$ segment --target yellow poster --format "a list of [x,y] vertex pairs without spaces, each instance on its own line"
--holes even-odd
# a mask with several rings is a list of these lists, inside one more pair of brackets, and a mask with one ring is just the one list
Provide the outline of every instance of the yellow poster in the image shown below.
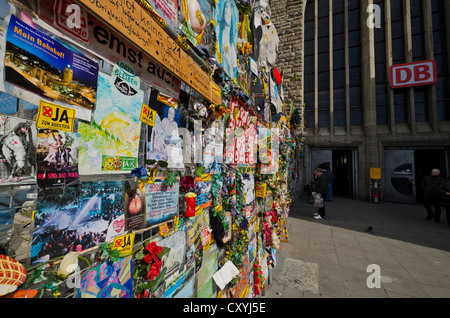
[[135,233],[129,233],[131,234],[127,234],[120,236],[114,238],[113,245],[112,249],[117,249],[120,254],[121,258],[132,253],[132,249],[134,244]]
[[181,48],[151,16],[152,12],[144,10],[136,1],[128,1],[124,2],[108,1],[79,0],[80,3],[97,15],[105,22],[135,44],[150,56],[167,68],[176,76],[211,102],[215,104],[220,105],[222,101],[217,92],[213,93],[212,82],[208,73],[202,70],[200,66],[184,51],[185,47]]
[[76,110],[50,103],[40,100],[39,108],[36,120],[36,127],[41,128],[45,128],[64,131],[73,132],[74,121],[75,115]]
[[154,127],[155,123],[155,120],[157,112],[149,107],[148,105],[144,104],[143,104],[141,109],[140,120],[142,122],[148,125],[149,126]]
[[373,179],[381,179],[381,168],[370,168],[370,178]]

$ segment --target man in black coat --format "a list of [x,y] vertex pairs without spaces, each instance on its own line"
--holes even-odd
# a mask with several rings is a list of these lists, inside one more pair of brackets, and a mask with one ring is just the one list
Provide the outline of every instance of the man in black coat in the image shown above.
[[[316,168],[314,171],[315,178],[315,182],[312,187],[312,191],[321,194],[325,202],[325,200],[327,192],[328,180],[325,174],[323,174],[321,168]],[[314,216],[314,218],[319,219],[324,219],[325,217],[325,204],[323,201],[323,206],[320,208],[318,208],[318,215]]]
[[[424,192],[424,199],[423,203],[426,209],[427,213],[427,220],[434,218],[436,222],[440,222],[435,216],[440,217],[441,212],[441,208],[439,198],[440,193],[438,189],[439,187],[445,179],[440,175],[440,169],[434,169],[431,171],[431,175],[425,177],[422,182],[422,188]],[[434,205],[434,211],[433,213],[432,205]]]

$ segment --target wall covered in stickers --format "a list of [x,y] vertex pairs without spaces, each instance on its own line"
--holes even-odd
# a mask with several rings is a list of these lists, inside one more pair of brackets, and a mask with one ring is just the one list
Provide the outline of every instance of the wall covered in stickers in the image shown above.
[[[89,1],[58,0],[0,1],[0,255],[0,269],[14,264],[20,274],[16,280],[6,279],[7,270],[0,273],[0,297],[86,298],[254,298],[261,294],[271,269],[276,265],[276,251],[281,243],[289,241],[286,225],[292,201],[297,192],[301,146],[296,133],[299,123],[290,100],[283,96],[283,72],[277,69],[278,37],[270,16],[270,6],[264,1],[224,0],[129,1],[121,8],[108,1],[99,7],[92,7]],[[108,18],[113,10],[125,20],[112,21]],[[146,23],[136,24],[136,16]]]

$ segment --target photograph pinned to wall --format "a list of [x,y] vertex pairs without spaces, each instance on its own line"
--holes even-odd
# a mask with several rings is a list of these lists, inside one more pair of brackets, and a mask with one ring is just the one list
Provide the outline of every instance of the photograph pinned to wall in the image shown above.
[[124,225],[124,201],[125,181],[96,181],[94,182],[83,182],[63,189],[59,188],[47,188],[39,191],[36,210],[31,252],[31,263],[37,264],[71,252],[80,252],[96,246],[114,236],[123,233]]
[[9,184],[35,180],[36,176],[36,150],[35,145],[37,134],[35,123],[29,120],[7,116],[0,116],[0,184]]
[[125,229],[128,231],[138,229],[144,226],[146,222],[146,212],[145,197],[144,192],[139,188],[126,191],[125,196],[125,214],[126,224]]
[[195,187],[194,192],[196,195],[196,206],[195,210],[196,210],[195,214],[198,215],[202,213],[204,209],[211,207],[212,203],[212,182],[210,174],[203,174],[203,177],[195,177]]
[[91,110],[96,108],[97,91],[98,63],[71,49],[45,34],[31,27],[12,14],[9,24],[7,34],[5,65],[5,80],[10,83],[21,87],[38,95]]
[[203,260],[203,250],[204,252],[203,243],[202,230],[208,225],[207,221],[204,216],[209,213],[205,213],[191,218],[187,224],[186,229],[186,247],[187,251],[186,258],[186,263],[187,267],[194,266],[196,271],[200,270]]
[[78,130],[81,134],[80,155],[80,163],[79,167],[81,175],[101,174],[105,173],[112,174],[117,174],[129,172],[137,167],[141,126],[139,118],[145,93],[140,88],[139,77],[134,75],[132,68],[123,63],[114,65],[112,76],[103,73],[99,73],[97,109],[94,114],[92,124],[80,122]]
[[190,267],[181,273],[173,276],[169,278],[166,282],[166,290],[163,298],[192,298],[195,293],[194,288],[195,284],[194,283],[196,280],[194,267]]
[[80,281],[80,285],[76,290],[76,298],[133,298],[132,258],[130,254],[130,256],[121,258],[117,261],[113,262],[105,262],[93,268],[82,274]]
[[164,180],[166,178],[156,178],[153,184],[145,184],[144,188],[145,194],[146,225],[148,227],[154,226],[171,220],[176,216],[178,216],[178,206],[179,184],[178,182],[169,186],[165,185]]
[[215,57],[222,65],[227,75],[232,79],[237,80],[237,54],[238,32],[239,13],[234,1],[220,1],[215,7],[212,18],[216,23],[214,27],[215,34],[217,35],[216,42],[216,48]]
[[78,167],[78,158],[80,138],[80,134],[48,129],[39,129],[37,137],[36,159],[37,163],[37,183],[39,188],[43,188],[55,186],[68,186],[73,185],[79,182]]
[[222,240],[223,243],[226,243],[231,239],[232,235],[232,216],[231,212],[225,212],[224,219],[224,221],[227,225],[228,230],[225,234]]
[[209,0],[181,0],[181,11],[183,19],[180,24],[179,28],[193,45],[196,46],[203,43],[204,33],[205,35],[205,30],[208,26],[210,22],[212,14],[211,6]]
[[222,170],[223,154],[224,123],[223,118],[219,120],[215,120],[209,128],[204,131],[203,136],[204,147],[203,148],[202,166],[205,167],[205,172],[213,174],[220,174]]
[[24,100],[4,92],[0,92],[0,113],[12,116],[14,116],[26,119],[35,119],[38,112],[38,105],[35,105]]
[[178,0],[147,0],[147,1],[158,14],[166,21],[170,21],[170,22],[174,28],[176,28],[178,24]]
[[170,274],[169,275],[180,272],[185,268],[186,260],[186,248],[185,250],[186,242],[186,235],[185,231],[179,231],[165,238],[158,242],[158,246],[170,248],[169,253],[165,255],[164,265],[167,269],[166,274]]
[[218,270],[218,250],[217,245],[213,245],[208,251],[204,251],[204,260],[202,265],[200,269],[197,274],[198,276],[197,298],[215,298],[217,294],[217,286],[214,281],[213,278],[214,273]]
[[183,146],[183,131],[186,126],[186,122],[178,110],[171,106],[169,104],[166,100],[162,98],[158,91],[152,90],[148,106],[157,112],[154,127],[148,127],[147,152],[146,159],[153,160],[158,160],[168,162],[168,167],[174,169],[184,169]]

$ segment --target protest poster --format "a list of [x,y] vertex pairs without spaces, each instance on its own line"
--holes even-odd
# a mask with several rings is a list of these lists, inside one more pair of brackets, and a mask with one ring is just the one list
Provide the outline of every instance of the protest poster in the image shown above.
[[79,150],[80,134],[48,129],[39,129],[37,139],[36,159],[37,163],[37,183],[39,188],[43,188],[57,186],[69,186],[79,182],[78,167],[78,156]]
[[257,126],[256,122],[252,122],[250,113],[243,108],[238,106],[238,100],[235,98],[230,101],[231,114],[228,125],[226,128],[226,137],[227,139],[225,153],[225,163],[234,164],[241,166],[252,166],[256,163],[257,147]]
[[164,178],[156,178],[153,184],[145,184],[144,190],[145,192],[146,220],[146,226],[148,227],[163,223],[172,219],[178,215],[178,201],[179,185],[178,183],[168,186],[164,183]]
[[16,85],[41,96],[91,110],[95,109],[97,94],[98,63],[75,51],[70,49],[49,36],[28,25],[12,14],[8,27],[6,39],[5,72],[5,80],[10,83]]

